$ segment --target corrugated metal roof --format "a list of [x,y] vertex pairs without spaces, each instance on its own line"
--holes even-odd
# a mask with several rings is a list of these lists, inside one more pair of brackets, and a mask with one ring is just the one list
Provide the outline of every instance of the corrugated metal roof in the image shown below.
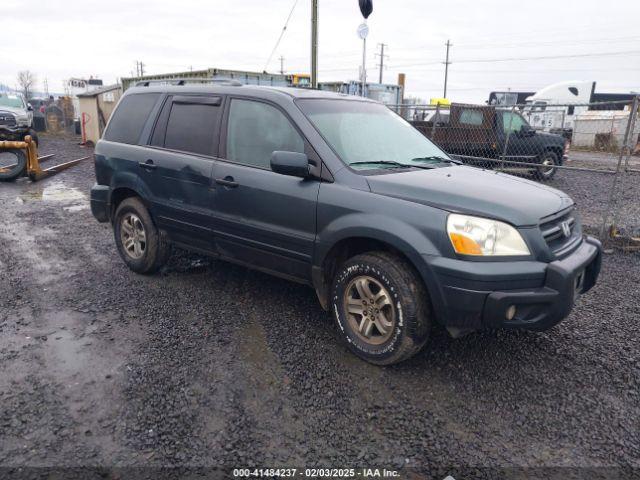
[[77,97],[94,97],[107,92],[119,89],[121,88],[121,85],[117,84],[107,86],[89,91],[89,92],[78,94]]

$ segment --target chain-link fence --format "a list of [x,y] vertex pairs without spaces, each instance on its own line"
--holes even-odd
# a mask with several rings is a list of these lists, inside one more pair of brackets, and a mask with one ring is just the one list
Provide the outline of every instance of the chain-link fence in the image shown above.
[[536,104],[514,105],[509,107],[465,104],[438,105],[396,105],[389,107],[413,124],[415,128],[432,140],[451,156],[465,163],[479,168],[496,170],[538,181],[559,189],[570,195],[576,203],[585,231],[600,238],[608,248],[618,246],[628,251],[640,251],[640,121],[638,111],[640,96],[632,101],[582,104]]

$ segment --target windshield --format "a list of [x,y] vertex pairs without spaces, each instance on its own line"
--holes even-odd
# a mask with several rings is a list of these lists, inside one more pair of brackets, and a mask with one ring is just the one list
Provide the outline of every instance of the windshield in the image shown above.
[[0,94],[0,106],[16,108],[24,108],[24,105],[22,101],[22,98],[16,95],[8,94]]
[[375,103],[347,100],[304,99],[297,102],[301,109],[335,151],[344,163],[355,169],[366,169],[412,167],[423,167],[429,163],[436,164],[449,161],[449,157],[440,149],[407,122],[383,105]]

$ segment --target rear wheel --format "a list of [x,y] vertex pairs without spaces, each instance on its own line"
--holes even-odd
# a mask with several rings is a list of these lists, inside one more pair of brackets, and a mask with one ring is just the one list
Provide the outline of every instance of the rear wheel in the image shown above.
[[148,211],[140,199],[136,198],[127,198],[121,202],[116,211],[114,218],[114,235],[117,248],[121,257],[130,269],[141,274],[153,273],[163,266],[168,259],[169,247],[159,231],[154,224]]
[[372,252],[353,257],[341,266],[333,282],[331,299],[333,316],[349,349],[366,361],[380,365],[387,365],[397,363],[407,359],[419,351],[427,341],[431,323],[431,315],[428,295],[420,279],[412,267],[400,257],[384,252]]
[[27,165],[27,157],[25,151],[20,149],[8,149],[0,151],[0,181],[12,181],[19,177],[24,175]]
[[558,156],[555,152],[550,151],[546,151],[540,158],[540,162],[541,166],[537,168],[534,172],[534,176],[538,179],[544,181],[550,180],[555,175],[557,170],[556,166],[559,165],[559,161]]

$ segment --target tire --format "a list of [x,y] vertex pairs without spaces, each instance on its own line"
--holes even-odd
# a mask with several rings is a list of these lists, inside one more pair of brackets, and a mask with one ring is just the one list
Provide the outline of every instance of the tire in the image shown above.
[[156,227],[147,209],[139,198],[131,197],[122,201],[118,207],[114,216],[113,226],[115,242],[120,256],[130,269],[136,273],[145,274],[154,273],[166,263],[169,255],[169,245]]
[[[347,346],[350,350],[365,361],[378,365],[390,365],[406,360],[421,350],[428,339],[432,321],[431,307],[427,291],[414,269],[403,259],[395,255],[384,252],[369,252],[352,258],[341,265],[333,281],[331,292],[331,306],[333,316]],[[360,295],[361,286],[366,295]],[[366,304],[361,297],[369,298]],[[369,282],[367,289],[362,282]],[[354,313],[361,309],[364,314]],[[372,304],[370,298],[377,298]]]
[[5,171],[0,171],[0,181],[12,181],[19,177],[24,175],[27,167],[27,156],[24,150],[18,149],[9,149],[0,151],[0,167],[15,164],[15,166]]
[[540,157],[539,164],[551,166],[551,168],[547,167],[548,168],[540,167],[534,171],[534,177],[539,180],[543,181],[547,181],[552,179],[555,175],[557,170],[554,166],[559,165],[559,161],[558,156],[555,152],[549,150],[544,152]]

